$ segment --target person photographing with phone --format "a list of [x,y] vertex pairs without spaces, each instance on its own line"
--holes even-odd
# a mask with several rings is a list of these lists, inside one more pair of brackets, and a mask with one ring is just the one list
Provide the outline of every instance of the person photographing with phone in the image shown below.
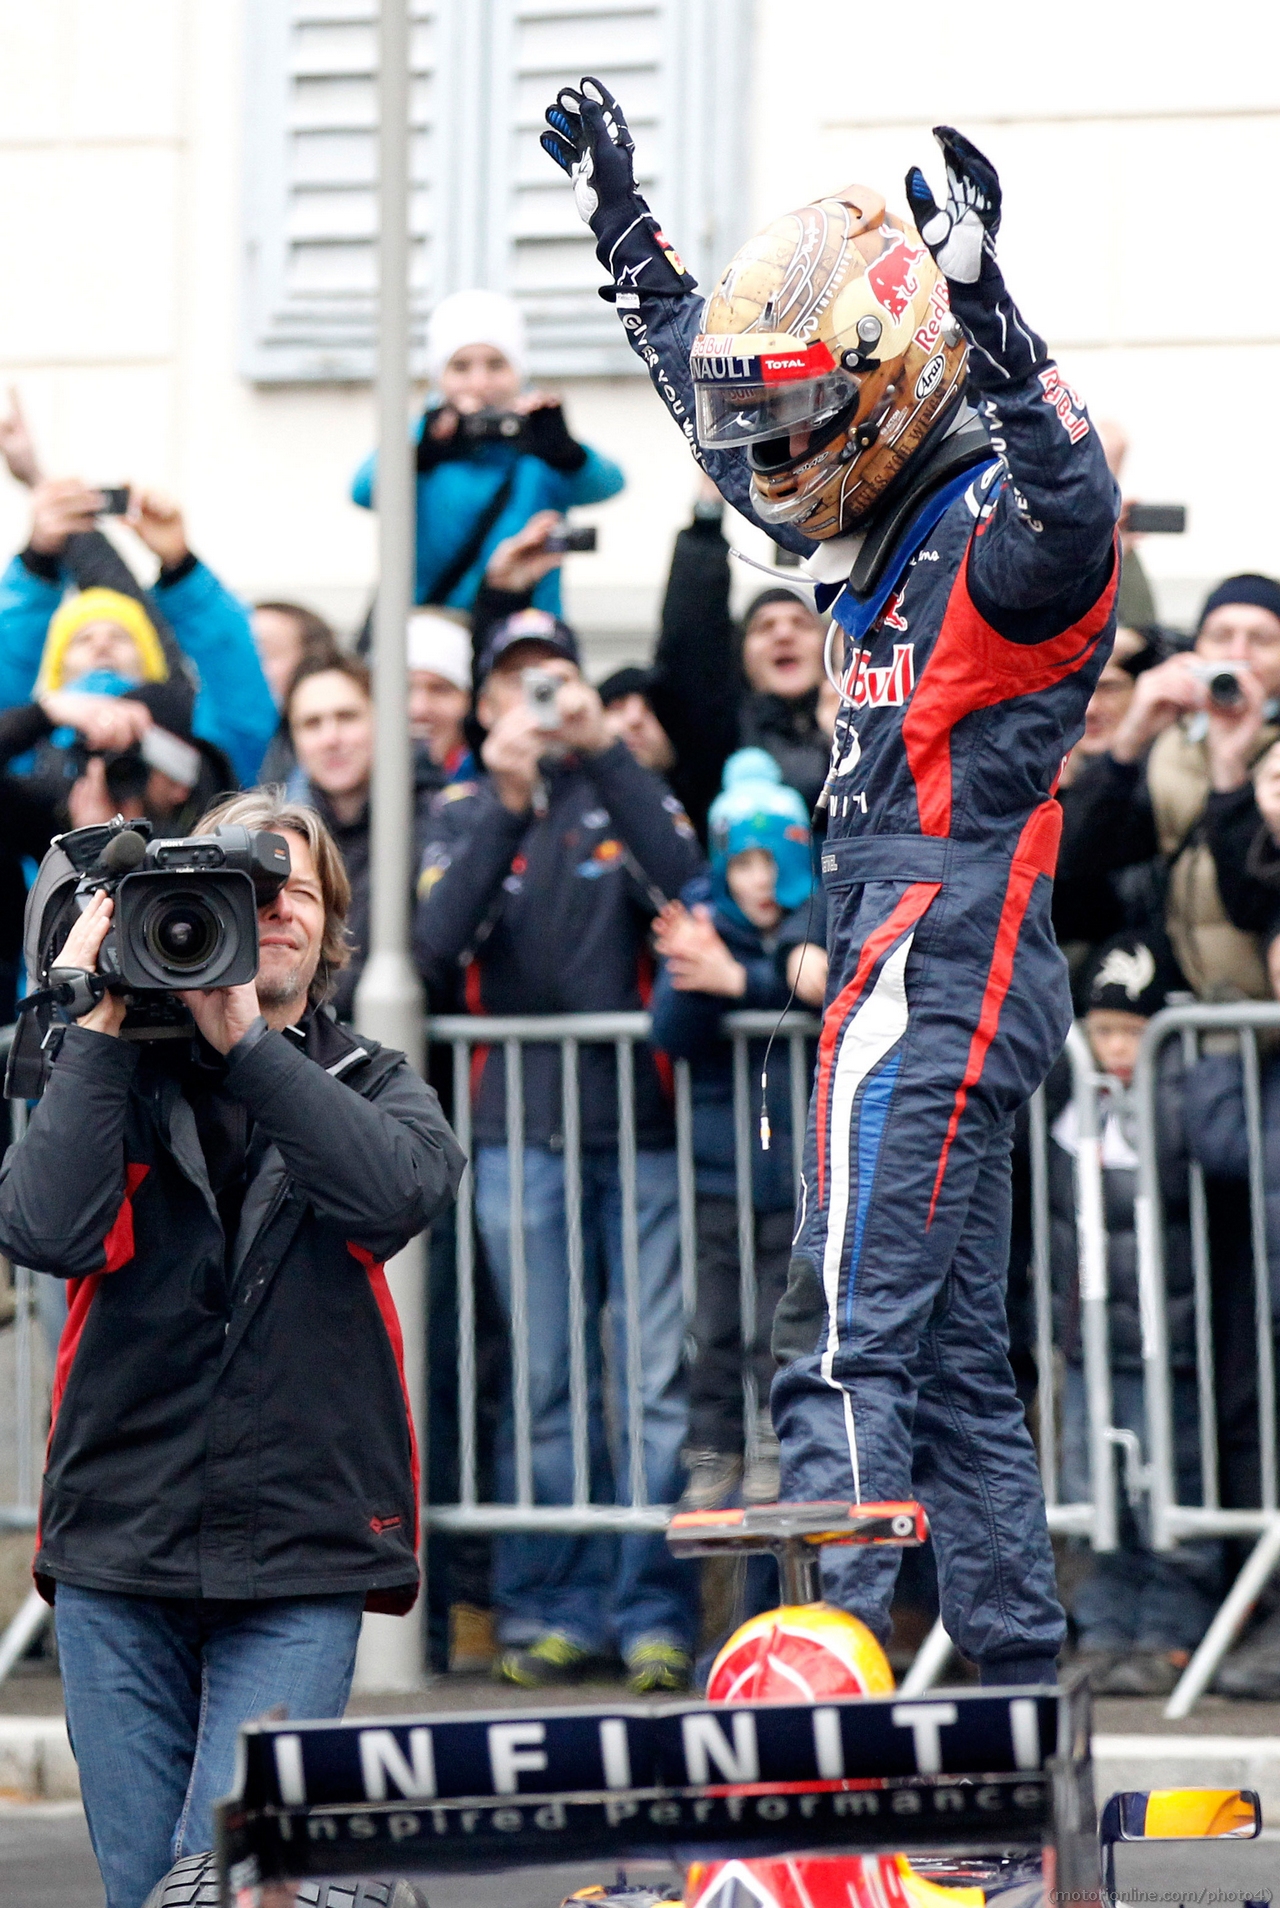
[[[524,386],[527,351],[523,316],[512,298],[476,288],[455,293],[436,307],[428,326],[427,364],[435,392],[416,428],[417,507],[415,603],[471,610],[489,558],[499,543],[519,532],[534,514],[601,502],[619,493],[626,479],[616,464],[572,437],[559,398]],[[557,615],[562,610],[558,569],[551,568],[536,582],[533,605]],[[376,459],[364,462],[353,481],[352,499],[364,508],[376,508]],[[593,542],[569,541],[558,546],[561,552],[595,548]]]
[[[190,548],[180,505],[157,491],[130,485],[91,485],[77,478],[46,478],[17,393],[11,387],[9,412],[0,419],[0,452],[14,480],[31,490],[32,519],[29,540],[0,578],[0,710],[42,698],[52,689],[76,687],[90,693],[123,696],[138,682],[169,682],[182,701],[174,730],[222,752],[240,784],[253,782],[275,725],[272,697],[258,659],[247,611]],[[109,516],[118,519],[160,565],[153,583],[145,589],[118,548],[99,528]]]
[[[477,716],[486,733],[478,779],[441,792],[430,816],[418,888],[415,945],[429,991],[448,999],[463,968],[466,1003],[472,1013],[536,1015],[639,1010],[652,970],[650,923],[702,867],[693,827],[662,779],[639,764],[608,726],[598,693],[581,676],[576,638],[562,621],[533,608],[499,623],[481,655]],[[524,1686],[577,1681],[612,1650],[621,1653],[636,1691],[687,1687],[696,1627],[696,1578],[670,1557],[661,1536],[519,1537],[496,1539],[494,1588],[502,1678]],[[535,1499],[566,1504],[573,1496],[564,1113],[559,1043],[524,1047],[524,1229]],[[677,1170],[671,1105],[650,1046],[636,1046],[634,1096],[644,1470],[649,1503],[673,1503],[683,1487],[680,1454],[686,1432]],[[626,1427],[626,1340],[616,1059],[612,1045],[584,1044],[579,1053],[582,1213],[588,1317],[606,1316],[608,1370],[623,1392],[617,1423]],[[501,1047],[488,1050],[472,1092],[476,1215],[501,1302],[509,1318],[512,1290],[511,1175],[507,1149],[505,1057]],[[628,1501],[629,1458],[625,1428],[614,1479],[605,1435],[603,1346],[593,1332],[587,1349],[592,1501]],[[509,1400],[498,1439],[499,1496],[514,1499],[513,1427]]]

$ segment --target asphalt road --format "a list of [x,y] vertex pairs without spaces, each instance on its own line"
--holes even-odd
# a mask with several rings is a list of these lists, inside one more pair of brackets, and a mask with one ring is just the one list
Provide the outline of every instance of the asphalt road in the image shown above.
[[[1280,1902],[1280,1830],[1253,1843],[1122,1850],[1118,1876],[1122,1899],[1138,1908],[1238,1908],[1247,1901]],[[103,1896],[81,1812],[77,1804],[0,1805],[0,1908],[103,1908]],[[604,1878],[597,1865],[512,1869],[499,1875],[441,1876],[427,1883],[432,1908],[554,1908],[573,1889]],[[667,1878],[668,1871],[648,1862],[630,1867],[631,1879]]]

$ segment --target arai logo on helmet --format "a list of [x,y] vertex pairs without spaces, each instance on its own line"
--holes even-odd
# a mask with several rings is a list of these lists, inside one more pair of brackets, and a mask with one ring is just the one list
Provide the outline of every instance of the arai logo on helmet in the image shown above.
[[914,395],[917,402],[924,400],[933,392],[943,377],[945,368],[945,357],[941,352],[930,359],[921,372],[915,386]]

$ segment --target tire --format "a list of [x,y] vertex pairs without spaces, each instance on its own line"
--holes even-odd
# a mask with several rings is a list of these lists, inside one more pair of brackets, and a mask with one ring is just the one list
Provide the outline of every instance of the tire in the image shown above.
[[[371,1880],[348,1878],[326,1882],[305,1880],[296,1884],[296,1898],[299,1908],[428,1908],[426,1896],[408,1879]],[[213,1852],[207,1852],[183,1858],[156,1884],[142,1908],[219,1908],[220,1894]]]

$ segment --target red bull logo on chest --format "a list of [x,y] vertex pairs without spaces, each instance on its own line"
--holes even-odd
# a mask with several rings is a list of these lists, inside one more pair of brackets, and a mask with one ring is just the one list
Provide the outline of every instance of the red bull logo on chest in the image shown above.
[[845,693],[855,710],[904,705],[915,687],[913,643],[894,643],[892,663],[877,666],[870,665],[868,650],[860,650],[855,657],[846,680]]

